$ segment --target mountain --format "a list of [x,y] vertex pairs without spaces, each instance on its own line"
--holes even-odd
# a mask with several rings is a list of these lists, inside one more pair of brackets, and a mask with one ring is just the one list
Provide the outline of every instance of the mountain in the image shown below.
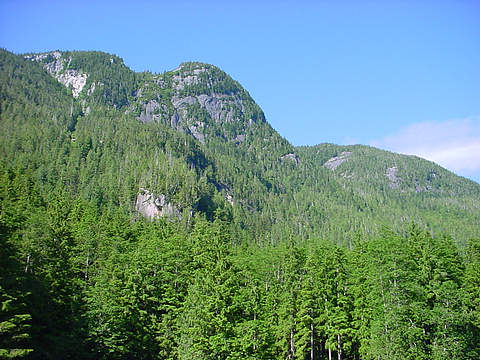
[[343,358],[347,359],[446,358],[478,359],[480,330],[479,287],[480,186],[422,158],[397,154],[362,145],[344,146],[329,144],[294,147],[271,127],[259,106],[240,84],[214,65],[189,61],[164,74],[131,71],[117,55],[88,51],[62,51],[17,55],[0,49],[0,303],[0,353],[2,357],[24,356],[31,359],[88,358],[223,359]]
[[[61,173],[73,192],[102,206],[108,204],[120,205],[132,213],[141,208],[153,217],[162,214],[159,198],[170,210],[164,213],[189,216],[198,211],[212,218],[216,209],[222,208],[239,230],[259,242],[281,242],[286,233],[303,239],[313,237],[328,238],[339,244],[348,244],[357,232],[375,234],[385,224],[399,231],[413,221],[436,233],[449,232],[461,243],[478,233],[480,225],[480,185],[455,175],[429,161],[362,146],[345,147],[326,144],[294,148],[267,123],[264,114],[245,89],[225,73],[212,65],[197,63],[183,63],[177,69],[162,74],[134,73],[116,56],[99,52],[55,52],[18,56],[3,51],[2,83],[3,105],[10,107],[2,111],[2,156],[6,161],[28,155],[29,165],[45,191],[51,191]],[[19,103],[30,107],[42,103],[42,113],[23,120],[14,120],[24,109],[10,109],[11,105]],[[13,88],[9,70],[21,77],[21,90]],[[52,154],[50,149],[63,148],[61,153]],[[35,99],[46,94],[51,94],[49,99]],[[55,122],[38,120],[53,117]],[[15,150],[11,141],[22,148]]]

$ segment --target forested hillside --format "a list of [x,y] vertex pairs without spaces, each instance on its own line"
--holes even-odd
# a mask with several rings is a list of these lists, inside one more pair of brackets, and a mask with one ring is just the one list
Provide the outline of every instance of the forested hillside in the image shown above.
[[457,176],[431,162],[368,147],[324,144],[311,147],[293,147],[269,125],[262,111],[241,85],[215,66],[199,63],[183,63],[175,70],[161,74],[132,72],[118,56],[97,52],[59,52],[18,55],[0,49],[0,303],[0,355],[7,358],[58,359],[70,358],[249,359],[477,359],[480,353],[480,185]]

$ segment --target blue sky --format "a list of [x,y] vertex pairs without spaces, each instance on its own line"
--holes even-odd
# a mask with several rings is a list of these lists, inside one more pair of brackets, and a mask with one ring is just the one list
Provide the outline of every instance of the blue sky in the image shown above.
[[273,127],[295,145],[311,145],[324,142],[343,144],[364,143],[399,152],[418,155],[434,161],[461,175],[480,181],[480,1],[367,1],[242,1],[237,3],[226,1],[87,1],[42,1],[0,0],[0,46],[16,53],[56,50],[101,50],[121,56],[127,65],[137,71],[163,72],[177,67],[180,62],[192,60],[206,62],[219,66],[242,84],[262,108]]

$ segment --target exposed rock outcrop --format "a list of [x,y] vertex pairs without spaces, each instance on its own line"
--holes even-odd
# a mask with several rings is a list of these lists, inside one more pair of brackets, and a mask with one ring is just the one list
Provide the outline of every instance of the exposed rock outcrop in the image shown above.
[[78,97],[81,91],[82,91],[86,84],[88,76],[87,74],[81,73],[77,70],[68,68],[72,59],[70,58],[63,58],[61,53],[58,51],[42,54],[27,55],[23,58],[43,63],[43,66],[47,72],[68,88],[70,88],[74,97]]
[[236,144],[240,144],[244,142],[246,139],[246,135],[244,134],[238,134],[234,139],[234,141]]
[[398,168],[395,166],[386,169],[386,174],[385,174],[389,180],[389,186],[391,189],[395,189],[399,187],[402,181],[402,179],[397,176]]
[[203,144],[205,143],[205,136],[203,132],[203,129],[205,125],[203,122],[199,121],[195,121],[195,123],[189,126],[190,134],[191,132],[192,136],[198,140]]
[[67,70],[62,73],[55,76],[57,80],[66,86],[66,87],[71,89],[74,97],[78,97],[80,92],[82,91],[86,83],[87,79],[87,75],[80,73],[76,70]]
[[150,101],[143,105],[143,110],[140,115],[137,119],[145,123],[148,123],[154,121],[158,121],[161,117],[161,115],[159,109],[161,109],[161,105],[155,100],[150,100]]
[[136,210],[143,216],[152,220],[162,217],[175,217],[180,218],[180,211],[171,203],[167,202],[165,195],[161,194],[157,197],[156,195],[152,193],[148,190],[141,188],[136,200]]
[[145,123],[152,122],[161,122],[180,132],[189,134],[202,143],[206,143],[208,136],[220,136],[227,141],[240,145],[246,141],[248,132],[255,122],[264,120],[263,114],[245,91],[222,71],[208,64],[196,63],[184,63],[178,68],[162,75],[149,74],[142,85],[134,94],[135,100],[127,111],[127,113],[131,111],[138,114],[137,119]]
[[[205,111],[209,119],[216,123],[229,123],[241,121],[245,108],[243,102],[240,98],[219,94],[208,94],[182,96],[178,94],[174,95],[170,100],[173,107],[173,113],[169,114],[167,106],[160,104],[157,100],[153,99],[143,103],[140,114],[137,118],[144,123],[163,120],[171,125],[171,127],[181,131],[185,130],[201,142],[205,143],[206,134],[205,131],[208,126],[204,118],[198,118],[191,113],[193,107]],[[241,133],[230,139],[236,143],[241,143],[245,141],[246,133]],[[195,81],[190,79],[186,84],[190,84]],[[251,122],[247,124],[250,126]]]
[[289,153],[280,157],[281,162],[283,163],[283,162],[288,160],[294,162],[296,164],[300,163],[299,162],[298,157],[293,153]]
[[[182,90],[187,86],[195,85],[200,83],[200,79],[198,75],[206,71],[208,69],[204,68],[198,68],[191,71],[191,73],[184,76],[181,73],[177,74],[173,77],[173,81],[174,87],[177,91],[181,91]],[[182,66],[178,67],[180,68],[174,70],[174,71],[181,70]]]
[[223,193],[224,195],[225,200],[231,205],[233,206],[234,205],[234,201],[231,189],[230,188],[230,187],[225,184],[221,183],[218,183],[214,182],[214,184],[216,188],[218,191]]
[[343,163],[347,161],[348,159],[352,154],[352,152],[344,151],[346,152],[343,152],[338,156],[330,158],[327,162],[324,163],[324,166],[329,169],[333,171],[334,170]]

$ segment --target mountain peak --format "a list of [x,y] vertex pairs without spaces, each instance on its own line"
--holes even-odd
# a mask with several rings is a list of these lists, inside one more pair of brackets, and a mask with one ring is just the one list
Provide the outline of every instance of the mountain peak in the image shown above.
[[177,90],[183,91],[184,95],[200,95],[205,94],[228,95],[233,95],[238,94],[243,98],[249,98],[249,96],[245,89],[236,81],[232,79],[229,75],[219,68],[213,65],[199,62],[184,62],[176,69],[171,72]]
[[139,113],[138,119],[144,122],[163,121],[179,131],[189,133],[203,144],[209,136],[220,136],[226,140],[241,143],[245,141],[248,128],[254,123],[261,123],[265,122],[264,114],[248,93],[240,84],[219,68],[212,65],[198,62],[184,62],[176,69],[166,73],[154,75],[149,73],[143,73],[136,94],[134,111]]
[[211,64],[201,62],[193,61],[189,61],[185,62],[182,62],[177,69],[188,70],[194,70],[203,69],[214,68],[219,69],[219,68]]

